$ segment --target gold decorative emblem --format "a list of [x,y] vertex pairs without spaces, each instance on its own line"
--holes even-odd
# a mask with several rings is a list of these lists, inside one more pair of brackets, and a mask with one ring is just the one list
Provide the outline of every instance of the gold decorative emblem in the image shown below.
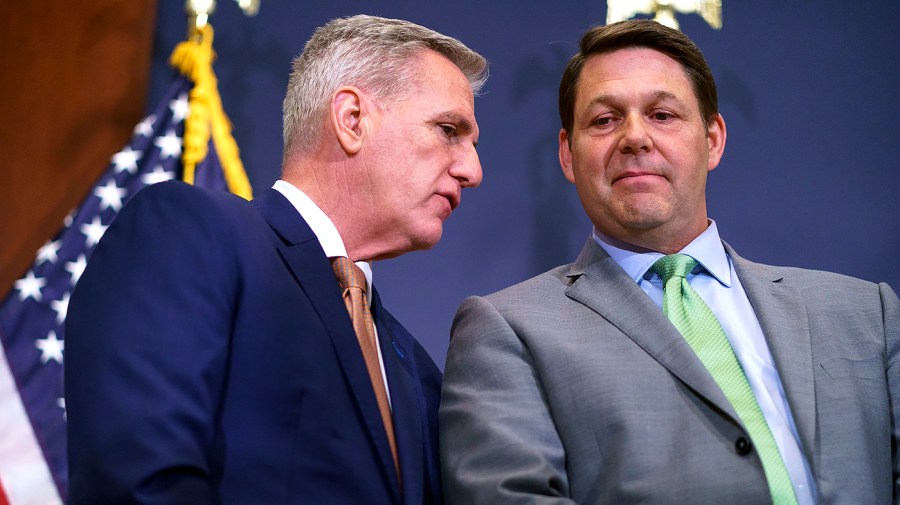
[[697,13],[715,29],[721,29],[722,24],[721,7],[721,0],[607,0],[607,24],[629,19],[641,14],[647,15],[654,14],[654,20],[660,23],[678,30],[679,25],[674,13],[687,14]]

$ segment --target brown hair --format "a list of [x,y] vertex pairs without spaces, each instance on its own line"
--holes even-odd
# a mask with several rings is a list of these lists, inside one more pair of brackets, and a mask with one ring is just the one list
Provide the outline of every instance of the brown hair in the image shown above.
[[690,81],[699,103],[700,111],[707,125],[711,124],[718,113],[717,89],[710,69],[699,48],[685,35],[679,31],[650,20],[635,19],[592,28],[585,33],[580,42],[580,51],[571,58],[563,74],[559,90],[559,110],[562,126],[569,133],[574,125],[574,107],[576,90],[582,69],[587,59],[593,56],[631,47],[643,47],[658,51],[679,62]]

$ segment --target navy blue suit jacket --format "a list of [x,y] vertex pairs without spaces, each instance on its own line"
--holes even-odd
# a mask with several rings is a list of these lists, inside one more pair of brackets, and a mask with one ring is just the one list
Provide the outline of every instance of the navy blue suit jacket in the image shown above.
[[397,478],[384,428],[359,346],[328,259],[310,228],[282,195],[270,189],[251,203],[226,193],[214,193],[173,181],[146,188],[124,207],[97,247],[71,299],[66,330],[66,383],[70,476],[70,504],[368,504],[416,504],[441,502],[436,455],[440,372],[417,341],[382,307],[376,291],[372,303],[391,397],[402,479]]

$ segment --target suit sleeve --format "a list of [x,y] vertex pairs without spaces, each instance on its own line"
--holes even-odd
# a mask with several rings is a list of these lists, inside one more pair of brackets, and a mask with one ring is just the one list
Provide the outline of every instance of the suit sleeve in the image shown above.
[[445,371],[440,412],[440,454],[445,497],[448,505],[472,505],[505,503],[570,504],[564,449],[553,423],[539,375],[528,349],[510,325],[491,303],[482,298],[472,297],[462,303],[454,321]]
[[900,504],[900,301],[894,291],[886,284],[880,284],[880,290],[883,309],[887,360],[886,371],[890,398],[891,418],[891,440],[893,488],[893,501],[895,505]]
[[66,330],[66,379],[71,505],[135,504],[200,505],[218,502],[211,482],[216,470],[209,465],[209,455],[215,435],[215,411],[223,388],[235,284],[233,247],[229,247],[229,231],[214,218],[218,213],[208,197],[179,183],[155,186],[142,191],[120,212],[94,253],[71,299]]

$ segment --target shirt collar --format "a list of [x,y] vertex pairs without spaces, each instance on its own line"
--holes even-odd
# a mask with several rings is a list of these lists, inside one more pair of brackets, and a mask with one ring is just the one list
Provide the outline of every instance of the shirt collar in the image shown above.
[[[329,217],[304,192],[295,186],[283,180],[279,180],[274,183],[273,188],[281,193],[295,208],[301,216],[308,224],[320,243],[325,255],[330,258],[343,256],[348,257],[345,245],[338,231]],[[362,261],[354,262],[365,274],[370,291],[371,289],[373,273],[370,263]]]
[[[719,236],[715,221],[710,219],[708,228],[679,252],[695,258],[704,269],[726,287],[731,287],[732,282],[730,261]],[[641,248],[606,235],[594,228],[593,237],[598,244],[637,283],[652,277],[657,274],[649,270],[656,260],[663,256],[661,253]]]

